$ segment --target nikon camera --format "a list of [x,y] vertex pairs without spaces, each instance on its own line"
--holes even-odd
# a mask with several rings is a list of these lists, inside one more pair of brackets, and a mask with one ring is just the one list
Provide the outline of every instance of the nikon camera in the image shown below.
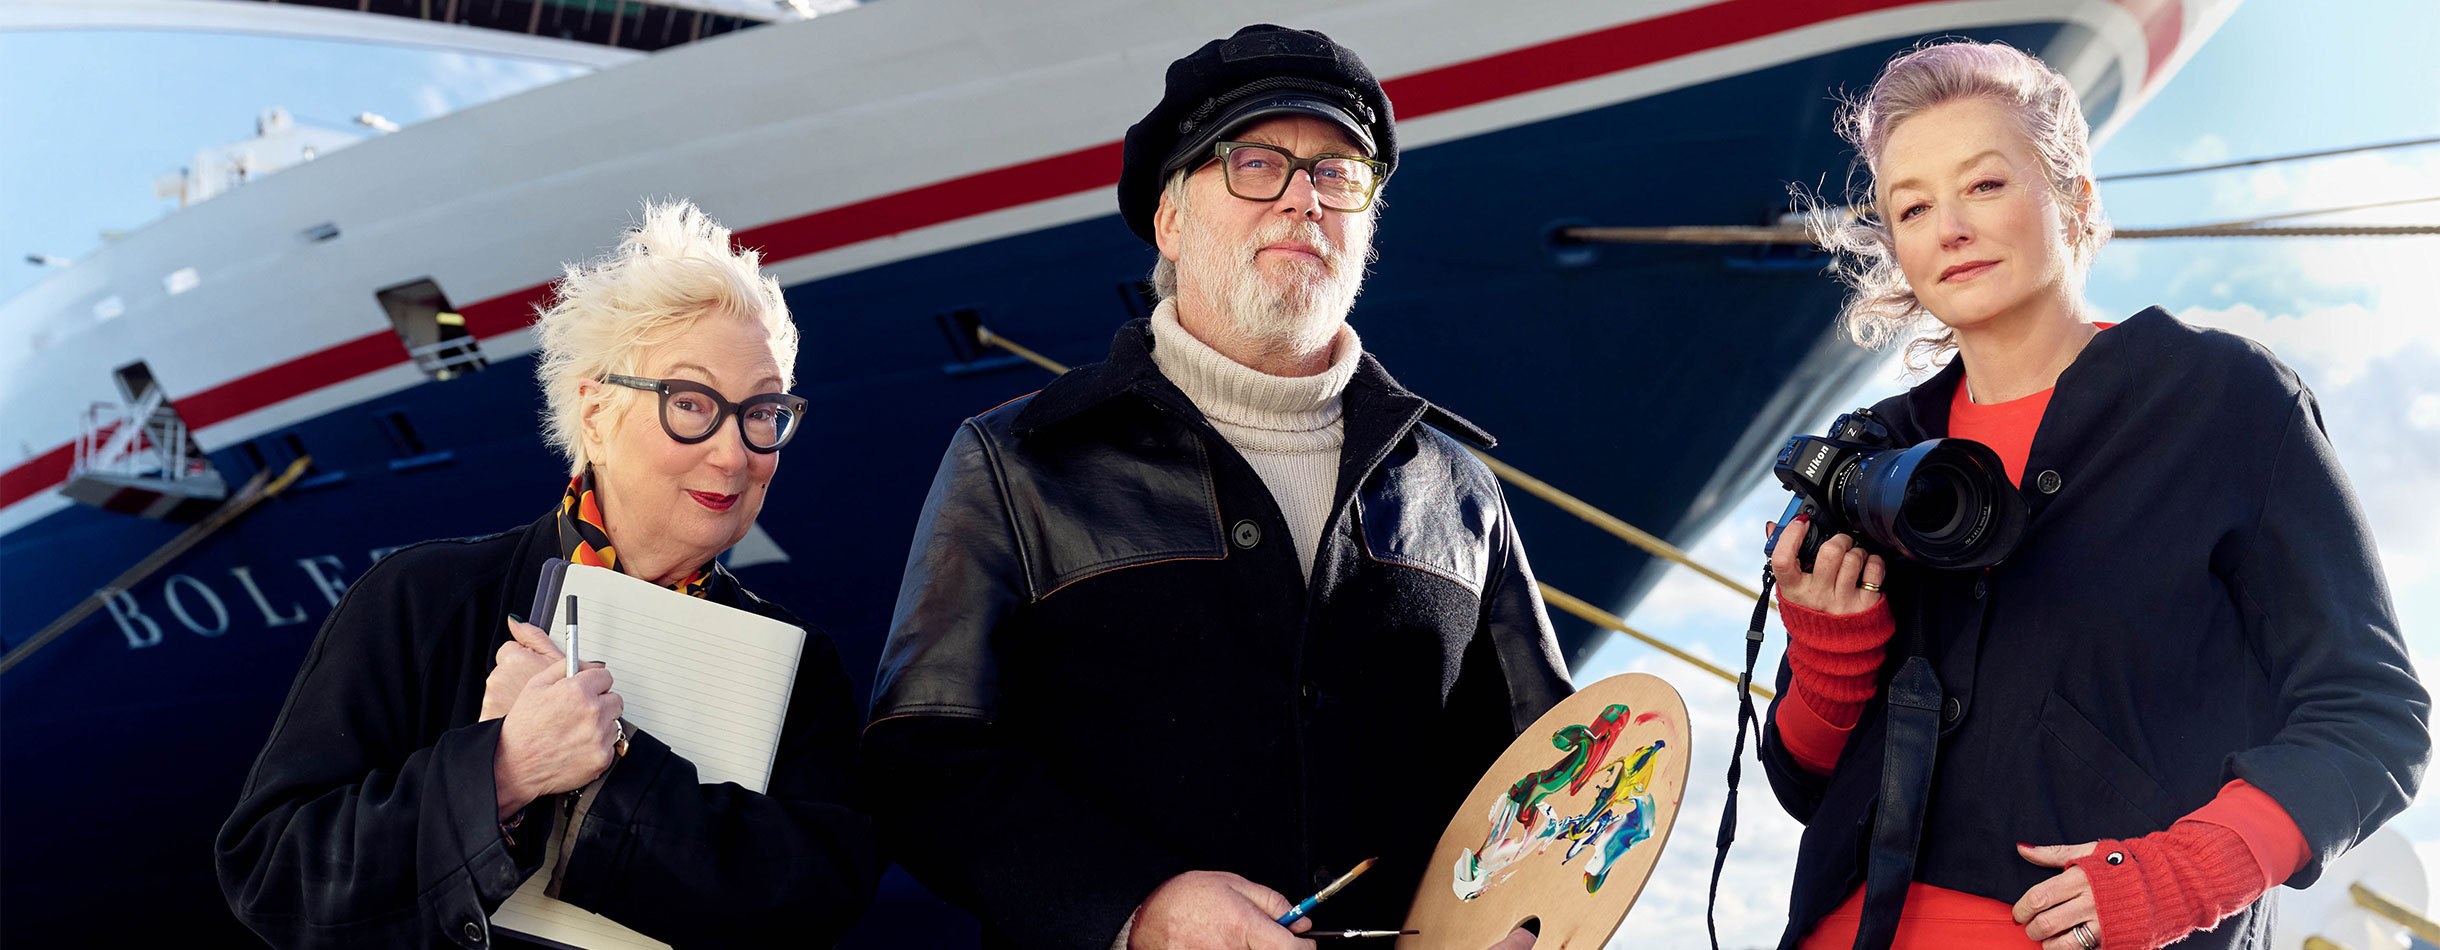
[[1910,560],[1938,570],[1984,569],[2001,563],[2018,544],[2030,515],[1994,450],[1976,441],[1956,438],[1931,439],[1904,449],[1896,448],[1886,423],[1868,408],[1838,416],[1825,437],[1802,435],[1791,438],[1775,459],[1774,474],[1795,495],[1765,546],[1766,556],[1775,549],[1780,533],[1801,514],[1813,516],[1797,558],[1809,571],[1822,542],[1839,533],[1850,534],[1867,552]]

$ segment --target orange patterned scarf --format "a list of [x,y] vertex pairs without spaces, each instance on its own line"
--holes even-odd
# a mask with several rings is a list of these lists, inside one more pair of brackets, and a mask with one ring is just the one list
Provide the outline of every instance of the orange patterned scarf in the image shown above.
[[[558,523],[561,554],[570,563],[619,570],[618,554],[607,533],[598,495],[588,466],[582,473],[572,478],[563,496]],[[711,571],[709,562],[678,584],[671,588],[697,598],[706,597]]]

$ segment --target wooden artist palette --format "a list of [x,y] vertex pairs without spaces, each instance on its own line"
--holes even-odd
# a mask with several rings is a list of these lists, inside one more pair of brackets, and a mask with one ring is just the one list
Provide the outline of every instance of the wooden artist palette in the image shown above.
[[1478,782],[1440,839],[1402,928],[1420,933],[1398,938],[1397,950],[1484,950],[1529,919],[1538,922],[1537,950],[1601,947],[1618,928],[1657,862],[1683,798],[1690,750],[1686,709],[1677,691],[1658,676],[1633,672],[1601,680],[1561,701],[1520,736]]

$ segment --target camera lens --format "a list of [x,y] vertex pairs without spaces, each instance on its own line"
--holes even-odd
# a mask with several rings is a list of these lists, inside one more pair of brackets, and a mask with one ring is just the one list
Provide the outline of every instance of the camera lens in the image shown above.
[[1962,439],[1935,439],[1904,450],[1885,450],[1859,454],[1851,477],[1840,486],[1839,508],[1868,539],[1928,566],[1943,569],[1973,569],[1996,565],[2013,551],[2028,517],[2021,497],[2009,482],[1995,453],[1979,443]]
[[1927,461],[1907,483],[1899,514],[1909,531],[1927,538],[1941,538],[1951,534],[1965,521],[1968,507],[1980,507],[1971,503],[1972,492],[1953,468],[1937,461]]

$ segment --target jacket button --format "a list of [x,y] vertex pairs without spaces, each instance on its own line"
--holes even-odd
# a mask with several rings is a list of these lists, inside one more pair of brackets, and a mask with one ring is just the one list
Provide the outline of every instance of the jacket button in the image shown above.
[[1312,876],[1314,886],[1318,888],[1327,887],[1336,877],[1325,867],[1317,867]]
[[1978,576],[1973,587],[1973,597],[1976,599],[1982,599],[1986,597],[1987,593],[1987,580]]
[[1231,538],[1233,542],[1240,549],[1253,549],[1261,542],[1261,528],[1253,520],[1241,520],[1232,527]]
[[1954,722],[1962,717],[1962,703],[1957,697],[1950,697],[1945,701],[1942,712],[1944,721]]
[[2106,856],[2107,863],[2114,866],[2123,864],[2125,860],[2125,856],[2123,852],[2113,851]]
[[2036,477],[2036,487],[2043,494],[2055,494],[2061,487],[2062,479],[2059,473],[2054,470],[2044,470]]
[[1318,687],[1313,681],[1307,680],[1300,685],[1300,695],[1309,704],[1315,701],[1318,695]]
[[463,925],[463,932],[468,942],[480,946],[483,942],[483,931],[481,926],[478,922],[470,920]]

